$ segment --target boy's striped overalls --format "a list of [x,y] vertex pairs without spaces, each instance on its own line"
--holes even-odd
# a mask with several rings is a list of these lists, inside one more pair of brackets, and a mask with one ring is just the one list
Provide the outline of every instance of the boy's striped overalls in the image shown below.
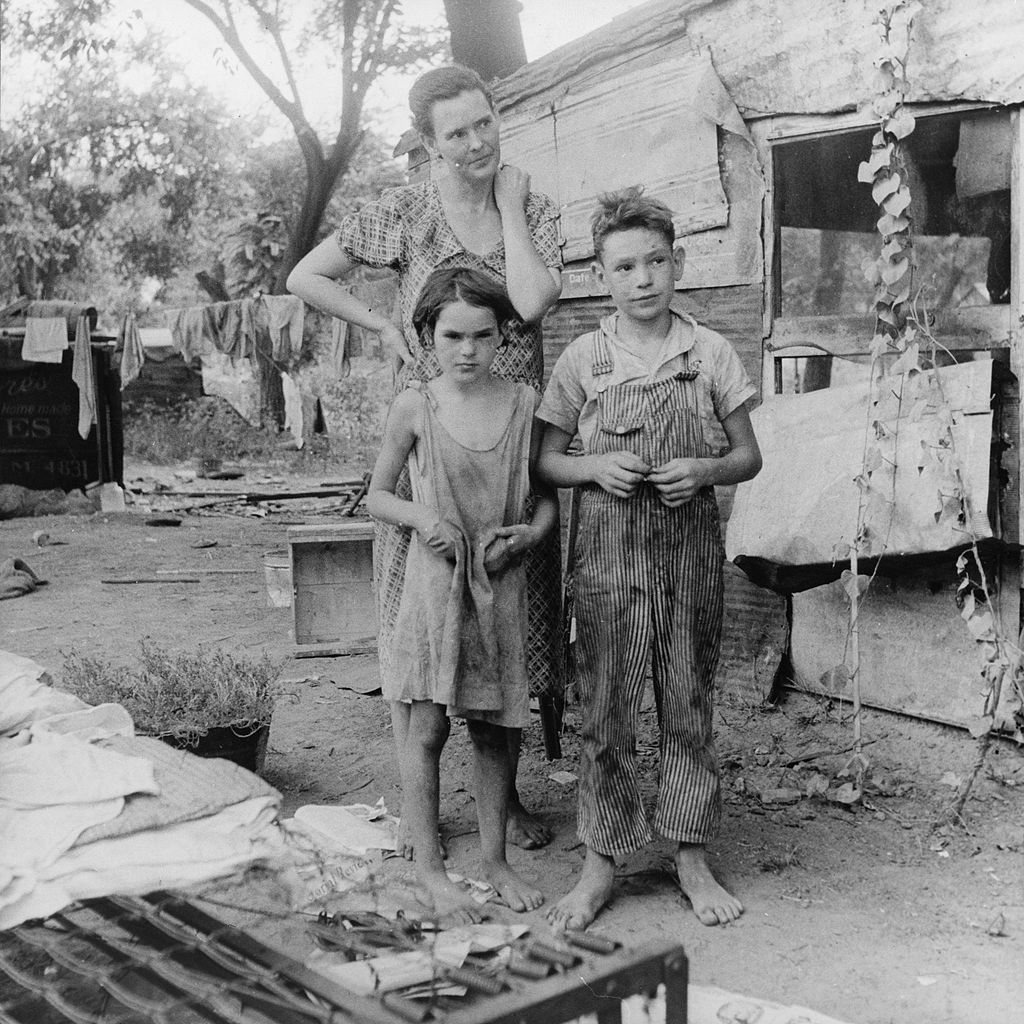
[[[718,769],[712,734],[712,689],[719,653],[723,604],[723,550],[714,488],[708,487],[684,505],[672,509],[661,504],[654,486],[643,482],[631,498],[620,499],[593,485],[581,495],[579,535],[575,557],[577,641],[574,647],[574,668],[584,712],[579,812],[579,835],[588,847],[608,856],[636,850],[652,839],[652,828],[663,836],[687,843],[707,843],[716,831],[720,815]],[[654,468],[677,457],[708,457],[698,404],[699,370],[690,368],[687,354],[684,372],[651,383],[598,386],[598,424],[587,454],[630,450]],[[654,821],[649,823],[641,801],[635,754],[635,732],[650,651],[660,728],[660,783]],[[593,339],[593,373],[598,379],[614,370],[613,355],[607,337],[598,329]]]

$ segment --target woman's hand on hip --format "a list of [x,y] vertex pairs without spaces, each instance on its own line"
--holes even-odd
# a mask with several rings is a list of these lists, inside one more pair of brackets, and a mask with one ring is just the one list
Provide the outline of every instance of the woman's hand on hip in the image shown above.
[[494,194],[496,206],[502,215],[508,212],[525,210],[530,188],[530,178],[528,173],[513,165],[504,164],[499,167],[494,179]]
[[396,361],[396,369],[400,369],[402,365],[410,364],[415,361],[406,341],[404,334],[400,328],[393,323],[389,323],[379,331],[380,339],[386,351],[393,356]]

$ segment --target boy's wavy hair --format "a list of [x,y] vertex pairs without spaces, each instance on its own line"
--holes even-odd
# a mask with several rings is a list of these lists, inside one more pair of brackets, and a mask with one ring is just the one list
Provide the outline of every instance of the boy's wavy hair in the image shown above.
[[434,103],[456,98],[463,93],[480,91],[494,112],[494,103],[490,90],[477,72],[460,64],[453,64],[431,69],[420,76],[411,87],[408,98],[414,128],[423,138],[434,139],[435,133],[432,116]]
[[517,314],[503,286],[492,278],[475,269],[467,268],[447,268],[433,271],[424,284],[412,315],[413,326],[423,345],[427,347],[433,346],[433,334],[436,323],[443,309],[450,304],[460,301],[474,307],[492,310],[498,325],[503,346],[507,340],[506,326]]
[[653,231],[662,235],[671,247],[675,241],[675,231],[671,209],[660,200],[643,195],[643,186],[637,185],[615,191],[603,193],[597,197],[598,207],[591,220],[591,226],[595,257],[601,260],[606,238],[615,232],[639,228]]

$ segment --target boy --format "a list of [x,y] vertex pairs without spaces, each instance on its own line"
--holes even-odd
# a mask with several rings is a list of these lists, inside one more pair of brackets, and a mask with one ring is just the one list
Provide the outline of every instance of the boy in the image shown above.
[[[734,922],[742,912],[741,903],[716,881],[706,861],[706,846],[720,819],[718,770],[712,735],[712,688],[719,652],[723,603],[722,542],[713,485],[750,480],[760,469],[761,457],[744,402],[755,393],[735,352],[724,338],[669,308],[684,264],[668,208],[636,187],[601,196],[592,224],[597,279],[609,289],[616,309],[595,332],[576,338],[558,359],[537,416],[547,424],[538,466],[542,478],[559,487],[583,487],[576,559],[576,621],[575,670],[584,706],[578,829],[587,849],[583,872],[574,889],[547,913],[552,926],[585,929],[611,896],[616,856],[639,849],[653,838],[652,829],[678,843],[674,863],[681,888],[702,924]],[[641,802],[635,760],[635,727],[650,653],[660,728],[660,785],[654,821],[649,823]],[[729,449],[720,456],[709,444],[716,420],[724,430]],[[582,458],[565,454],[577,432],[584,448]]]

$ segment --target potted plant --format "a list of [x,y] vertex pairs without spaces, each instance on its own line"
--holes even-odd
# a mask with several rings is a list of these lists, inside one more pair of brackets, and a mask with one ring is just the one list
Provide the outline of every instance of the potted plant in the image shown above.
[[202,756],[227,758],[257,773],[263,766],[273,710],[280,692],[276,682],[280,667],[267,656],[257,659],[236,656],[220,649],[173,653],[153,643],[141,642],[138,667],[111,663],[103,658],[72,654],[65,656],[63,688],[90,704],[119,703],[130,713],[138,734],[153,736]]

